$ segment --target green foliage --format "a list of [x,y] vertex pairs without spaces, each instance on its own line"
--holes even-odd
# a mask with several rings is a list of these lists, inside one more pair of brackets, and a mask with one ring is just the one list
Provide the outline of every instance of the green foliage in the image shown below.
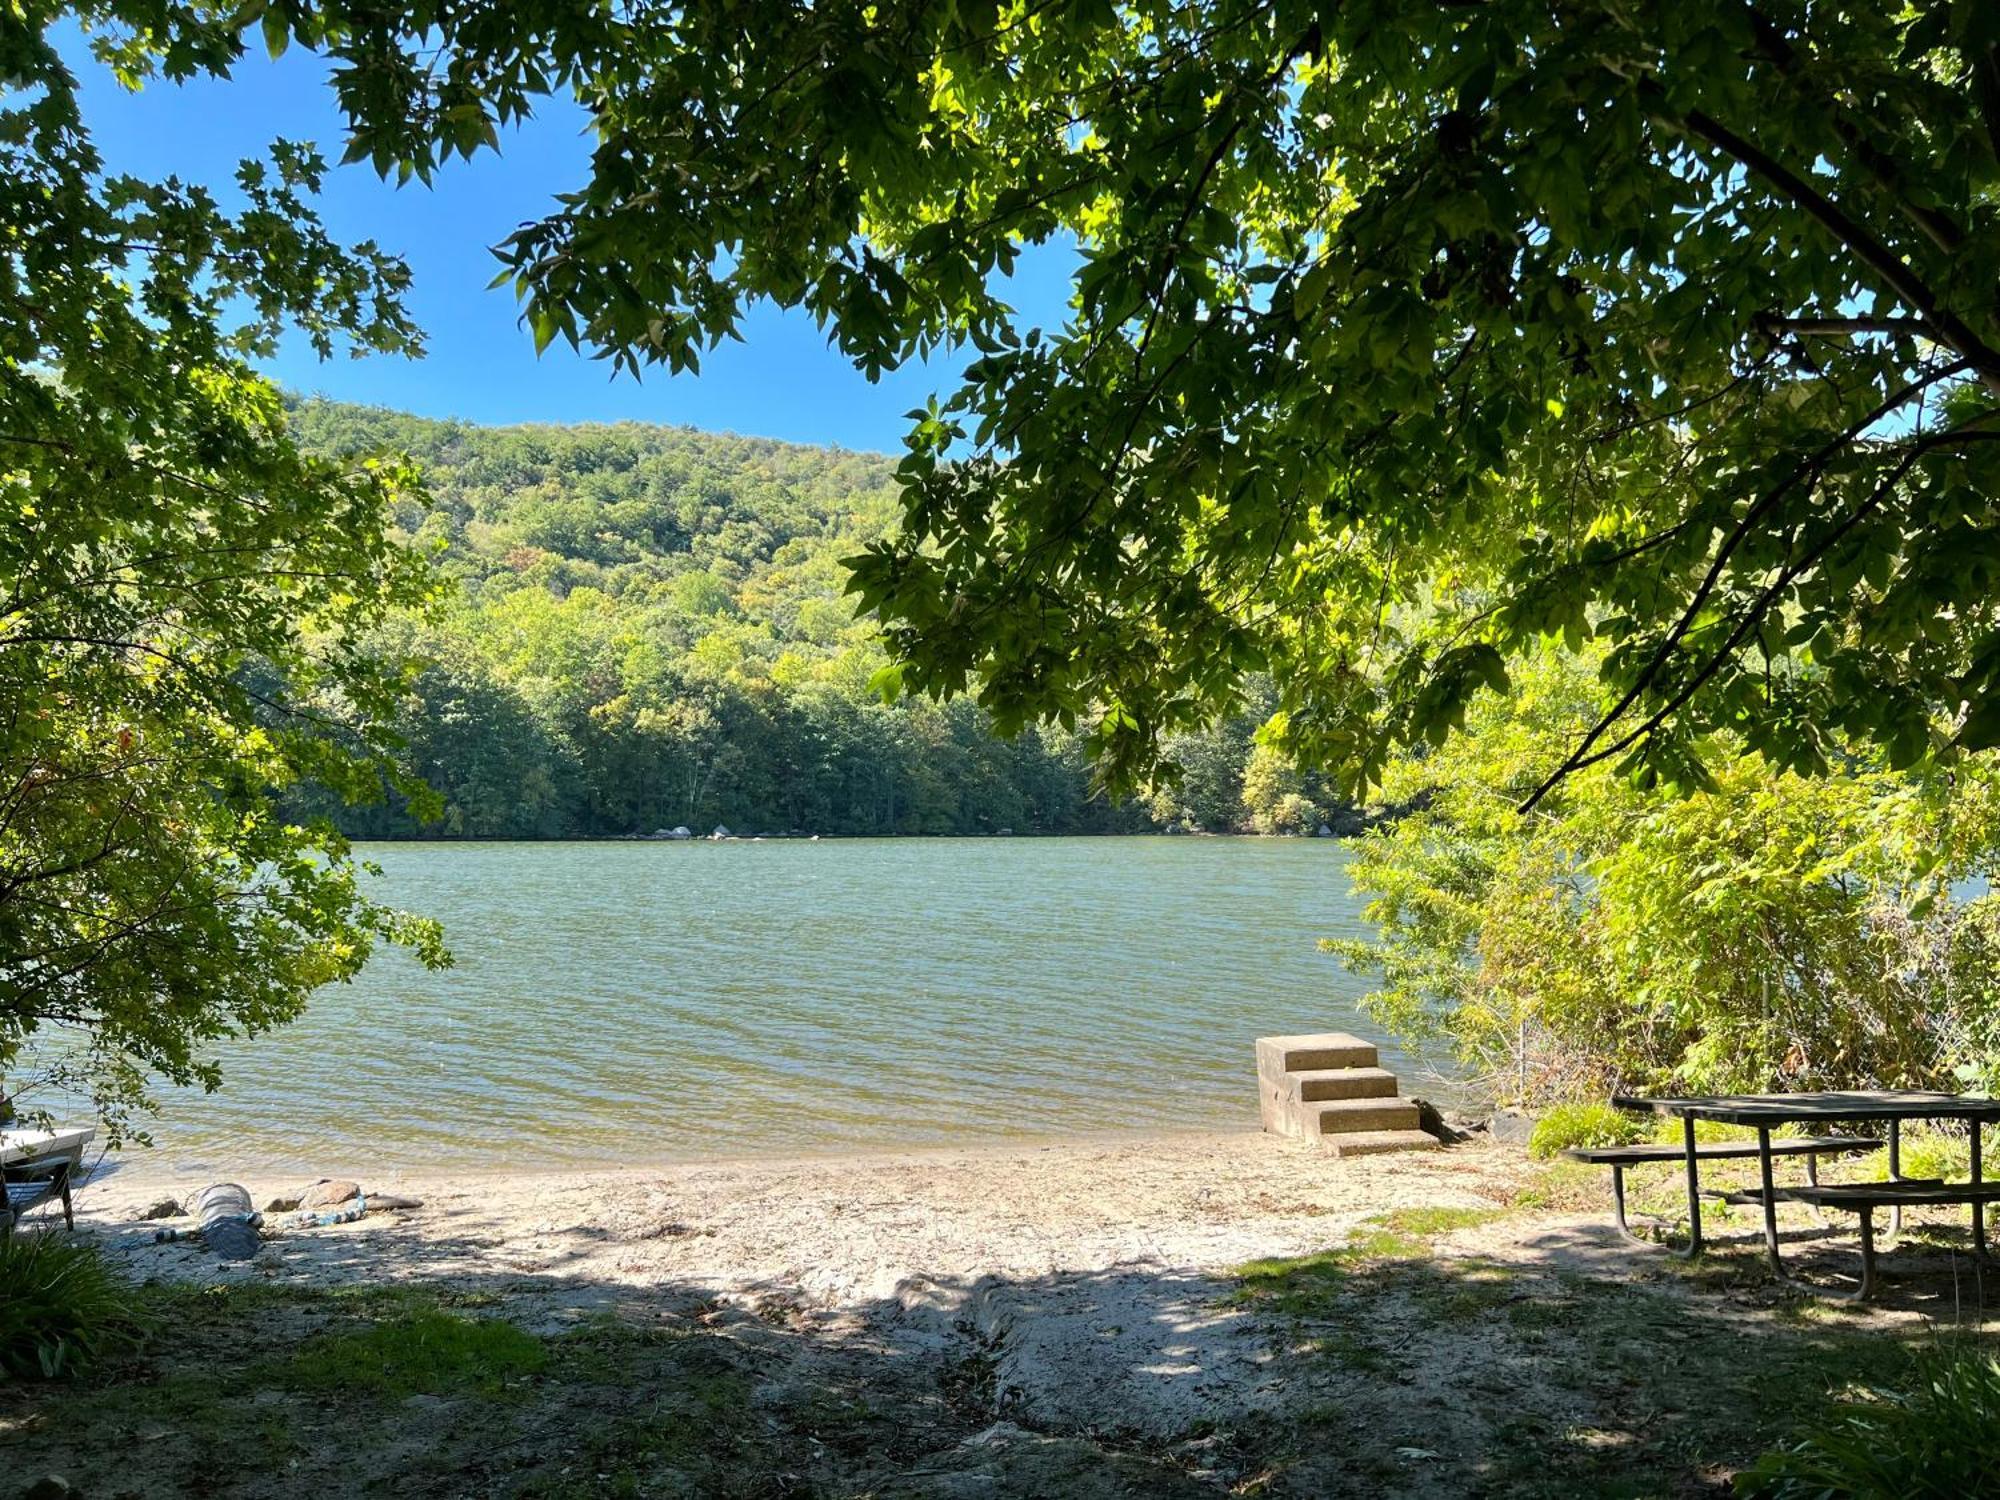
[[1302,834],[1314,832],[1326,818],[1328,809],[1313,793],[1320,792],[1318,778],[1301,771],[1284,752],[1261,743],[1253,749],[1243,774],[1243,803],[1252,828],[1263,834]]
[[887,662],[876,624],[856,618],[838,559],[894,525],[892,465],[879,457],[643,426],[486,429],[313,400],[293,406],[291,427],[308,450],[334,455],[407,454],[424,470],[431,504],[401,511],[400,522],[434,546],[460,597],[424,620],[395,619],[378,634],[385,651],[422,660],[398,726],[409,764],[443,799],[442,819],[424,825],[400,796],[355,809],[304,799],[354,836],[517,837],[646,833],[673,827],[842,834],[1120,831],[1170,824],[1233,832],[1243,820],[1243,777],[1258,708],[1174,747],[1185,771],[1139,806],[1112,807],[1094,786],[1081,742],[1063,731],[1030,731],[1006,743],[971,701],[883,703],[870,684]]
[[[373,630],[431,594],[430,569],[392,534],[389,511],[422,505],[406,466],[312,458],[288,437],[279,397],[250,367],[290,327],[319,349],[416,353],[419,341],[399,306],[407,271],[370,245],[346,251],[327,238],[310,207],[326,165],[310,146],[281,142],[239,169],[234,215],[198,186],[106,176],[78,109],[77,83],[49,39],[58,11],[31,5],[0,28],[0,546],[0,1071],[31,1110],[35,1084],[61,1086],[94,1100],[117,1134],[154,1079],[214,1086],[213,1044],[291,1019],[316,987],[352,977],[382,939],[442,962],[436,929],[373,903],[339,834],[274,816],[269,795],[308,779],[341,795],[365,795],[397,776],[388,724],[401,688],[399,667],[370,649]],[[224,67],[235,48],[228,29],[184,11],[161,30],[135,33],[93,5],[94,49],[128,83],[157,70],[175,79]]]
[[2000,1358],[1978,1353],[1934,1353],[1920,1361],[1905,1389],[1869,1391],[1863,1399],[1847,1402],[1792,1443],[1768,1453],[1735,1478],[1735,1492],[1748,1500],[1953,1500],[2000,1495],[2000,1460],[1991,1437],[2000,1427]]
[[1384,794],[1415,810],[1360,839],[1350,873],[1379,937],[1326,945],[1381,985],[1364,1003],[1389,1029],[1471,1066],[1495,1093],[1531,1101],[1600,1097],[1618,1085],[1660,1090],[1882,1085],[1959,1087],[1992,1074],[1999,1009],[2000,902],[1964,882],[1990,876],[2000,858],[2000,780],[1989,756],[1965,761],[1949,779],[1879,771],[1851,759],[1842,772],[1809,780],[1747,755],[1717,773],[1706,791],[1676,799],[1648,793],[1601,767],[1573,778],[1524,818],[1514,804],[1559,756],[1571,704],[1592,687],[1578,663],[1551,652],[1526,665],[1511,697],[1479,705],[1464,736],[1388,766]]
[[[1832,768],[1841,744],[1873,744],[1898,768],[2000,744],[2000,24],[1989,4],[1721,3],[1582,14],[1531,1],[1310,7],[1261,1],[75,9],[120,74],[223,72],[244,47],[308,46],[331,59],[349,154],[400,181],[498,144],[500,130],[546,94],[581,100],[597,138],[589,178],[499,248],[537,347],[560,338],[628,369],[688,371],[762,300],[807,310],[870,375],[946,347],[965,356],[959,389],[912,412],[896,531],[856,555],[854,588],[886,621],[911,692],[975,694],[1004,733],[1035,720],[1081,728],[1119,782],[1141,784],[1174,737],[1241,708],[1246,676],[1267,672],[1281,696],[1279,748],[1355,786],[1441,739],[1551,637],[1605,648],[1603,688],[1522,796],[1601,761],[1675,786],[1748,748],[1776,772]],[[277,210],[258,224],[306,225],[250,299],[305,299],[310,330],[355,322],[381,267],[325,259],[305,218]],[[612,561],[661,517],[619,520],[551,495],[527,534]],[[1072,301],[1059,326],[1027,326],[1007,278],[1025,254],[1073,257]],[[46,74],[52,8],[24,12],[9,77]],[[197,301],[231,292],[237,260],[198,254],[175,289]]]
[[84,1372],[94,1360],[132,1341],[140,1331],[140,1317],[133,1297],[92,1246],[53,1234],[23,1231],[0,1240],[0,1372],[17,1377],[55,1378]]
[[[1147,0],[1089,6],[755,3],[654,8],[290,6],[261,18],[250,42],[323,51],[351,126],[349,154],[401,179],[487,147],[544,93],[583,99],[600,143],[589,178],[500,247],[534,341],[591,347],[620,369],[693,370],[760,299],[807,310],[870,376],[947,345],[966,355],[959,389],[911,414],[899,528],[857,555],[855,588],[882,615],[911,691],[977,694],[1004,732],[1035,719],[1082,726],[1113,777],[1140,782],[1168,738],[1241,705],[1244,675],[1267,670],[1286,710],[1283,750],[1362,784],[1398,749],[1439,740],[1547,636],[1603,643],[1606,692],[1549,771],[1628,756],[1643,776],[1695,785],[1728,731],[1777,770],[1821,772],[1840,741],[1878,745],[1898,767],[2000,743],[1995,584],[2000,287],[2000,21],[1967,0],[1753,5],[1715,1],[1577,16],[1530,0],[1429,7]],[[216,70],[241,47],[246,14],[110,3],[88,7],[112,54]],[[1032,326],[1010,304],[1007,277],[1033,252],[1074,257],[1070,308],[1057,326]],[[572,535],[576,517],[552,505],[547,535]]]
[[[1933,1178],[1949,1181],[1967,1181],[1970,1175],[1970,1143],[1966,1133],[1948,1128],[1905,1127],[1902,1132],[1899,1167],[1903,1176],[1914,1178]],[[1871,1174],[1881,1180],[1887,1180],[1889,1165],[1885,1150],[1870,1161]]]
[[1537,1119],[1528,1141],[1528,1154],[1539,1159],[1550,1159],[1569,1148],[1625,1145],[1644,1139],[1647,1132],[1644,1122],[1601,1101],[1581,1101],[1553,1105]]
[[392,1398],[471,1391],[490,1395],[543,1369],[549,1356],[542,1341],[506,1320],[471,1318],[438,1309],[420,1309],[373,1324],[358,1332],[329,1335],[307,1343],[287,1360],[278,1373],[285,1382],[301,1389],[345,1393],[365,1392]]

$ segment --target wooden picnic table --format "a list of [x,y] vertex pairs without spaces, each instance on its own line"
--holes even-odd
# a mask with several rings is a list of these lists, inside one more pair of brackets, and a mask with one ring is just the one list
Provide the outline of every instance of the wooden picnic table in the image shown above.
[[[1774,1273],[1783,1277],[1775,1208],[1782,1195],[1773,1182],[1771,1128],[1791,1124],[1846,1124],[1877,1122],[1887,1126],[1890,1182],[1929,1186],[1901,1176],[1900,1128],[1907,1120],[1956,1119],[1970,1122],[1970,1182],[1975,1198],[1983,1183],[1980,1125],[2000,1121],[2000,1099],[1928,1091],[1865,1090],[1779,1094],[1694,1096],[1671,1099],[1614,1094],[1612,1103],[1619,1108],[1676,1117],[1683,1121],[1690,1243],[1682,1254],[1691,1257],[1702,1249],[1699,1167],[1695,1122],[1704,1119],[1751,1127],[1757,1132],[1762,1191],[1753,1195],[1762,1205],[1767,1252]],[[1982,1258],[1986,1252],[1982,1201],[1971,1202],[1974,1253]]]

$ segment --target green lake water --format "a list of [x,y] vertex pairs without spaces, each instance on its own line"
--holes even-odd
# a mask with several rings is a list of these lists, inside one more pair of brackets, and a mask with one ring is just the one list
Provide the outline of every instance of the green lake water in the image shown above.
[[1352,1003],[1365,986],[1316,949],[1317,938],[1360,931],[1343,848],[1333,840],[1123,838],[519,844],[375,844],[361,851],[384,868],[383,898],[443,919],[458,965],[431,975],[399,953],[383,954],[354,985],[322,991],[301,1023],[227,1052],[221,1093],[168,1095],[153,1162],[186,1170],[254,1163],[330,1168],[368,1162],[454,1167],[557,1165],[991,1142],[1075,1134],[1256,1125],[1251,1039],[1264,1033],[1342,1028],[1373,1034]]

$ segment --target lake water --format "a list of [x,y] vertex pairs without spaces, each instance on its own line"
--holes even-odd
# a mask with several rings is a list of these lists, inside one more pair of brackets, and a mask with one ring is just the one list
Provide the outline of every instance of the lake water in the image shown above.
[[1317,938],[1361,931],[1342,847],[1333,840],[1149,838],[369,845],[384,899],[443,919],[458,965],[437,975],[387,952],[354,985],[322,991],[301,1023],[227,1051],[221,1093],[168,1095],[154,1161],[190,1170],[251,1162],[328,1168],[370,1161],[472,1168],[995,1142],[1042,1136],[1255,1125],[1251,1040],[1259,1034],[1341,1028],[1372,1034],[1352,1005],[1365,986],[1315,947]]

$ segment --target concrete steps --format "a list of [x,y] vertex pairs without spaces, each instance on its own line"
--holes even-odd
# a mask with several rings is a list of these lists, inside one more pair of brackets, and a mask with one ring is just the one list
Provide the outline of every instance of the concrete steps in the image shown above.
[[1338,1069],[1316,1069],[1286,1074],[1295,1098],[1306,1103],[1333,1100],[1393,1098],[1399,1094],[1398,1079],[1386,1069],[1372,1066]]
[[1259,1038],[1255,1044],[1263,1128],[1269,1132],[1310,1139],[1335,1156],[1440,1148],[1439,1140],[1420,1129],[1420,1112],[1415,1103],[1401,1096],[1395,1075],[1380,1067],[1376,1047],[1343,1032]]
[[1420,1129],[1405,1130],[1359,1131],[1323,1137],[1322,1149],[1337,1157],[1345,1157],[1411,1151],[1431,1151],[1443,1148],[1439,1139]]

